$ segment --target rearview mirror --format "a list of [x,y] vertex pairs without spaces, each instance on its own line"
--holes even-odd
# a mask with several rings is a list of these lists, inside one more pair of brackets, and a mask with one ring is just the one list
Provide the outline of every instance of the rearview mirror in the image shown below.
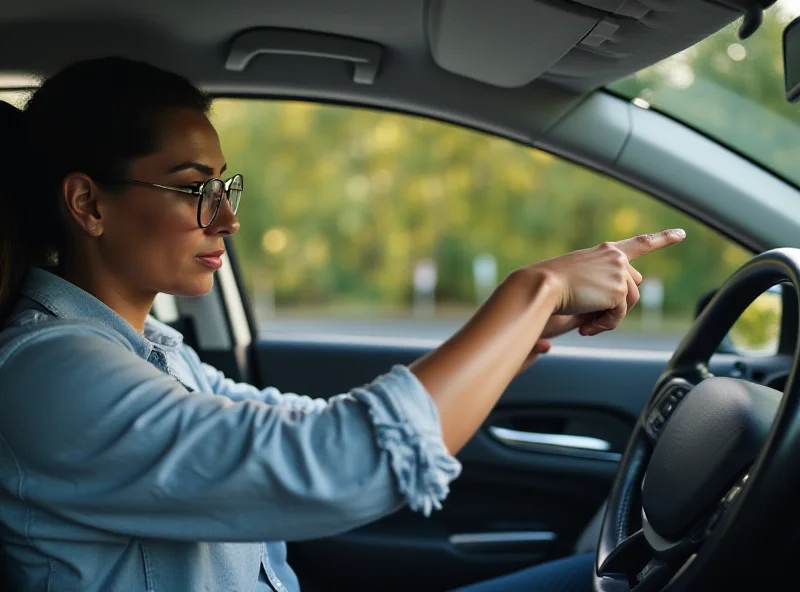
[[800,97],[800,16],[785,28],[783,35],[783,49],[786,98],[788,102],[796,102]]

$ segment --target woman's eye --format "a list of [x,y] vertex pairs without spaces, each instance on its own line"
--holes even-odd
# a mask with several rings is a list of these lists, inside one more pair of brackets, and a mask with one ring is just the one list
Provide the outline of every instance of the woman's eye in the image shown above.
[[202,182],[197,182],[193,183],[190,183],[184,186],[187,188],[192,189],[195,193],[190,194],[186,194],[188,198],[196,200],[199,196],[196,192],[203,184]]

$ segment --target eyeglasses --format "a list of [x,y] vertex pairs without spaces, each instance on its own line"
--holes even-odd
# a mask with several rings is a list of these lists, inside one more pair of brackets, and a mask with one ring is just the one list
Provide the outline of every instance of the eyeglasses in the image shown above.
[[243,178],[242,174],[237,174],[226,181],[216,178],[210,179],[197,186],[171,186],[128,179],[113,179],[114,182],[132,184],[169,190],[198,196],[197,221],[200,228],[206,228],[213,223],[221,207],[223,195],[227,197],[233,213],[236,214],[240,203],[243,190]]

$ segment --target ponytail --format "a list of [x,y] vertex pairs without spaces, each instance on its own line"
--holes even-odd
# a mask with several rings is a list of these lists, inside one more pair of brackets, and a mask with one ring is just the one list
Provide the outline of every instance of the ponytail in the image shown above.
[[27,232],[28,222],[25,210],[20,203],[20,193],[25,192],[26,177],[22,155],[25,151],[23,112],[8,103],[0,101],[0,178],[2,182],[0,186],[0,324],[5,319],[16,299],[30,267],[32,254],[27,241]]

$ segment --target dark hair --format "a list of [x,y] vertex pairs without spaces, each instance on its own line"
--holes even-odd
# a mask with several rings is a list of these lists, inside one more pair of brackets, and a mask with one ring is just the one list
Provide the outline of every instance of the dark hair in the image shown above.
[[45,81],[28,101],[24,111],[7,117],[7,111],[14,108],[6,104],[0,105],[1,134],[0,167],[10,169],[2,175],[5,186],[0,188],[0,208],[0,319],[5,318],[31,265],[44,265],[49,253],[63,251],[66,237],[58,202],[61,183],[68,173],[83,172],[98,181],[126,176],[131,160],[158,151],[165,112],[177,108],[188,108],[208,113],[211,99],[181,76],[144,63],[117,57],[110,57],[79,62],[65,68]]

